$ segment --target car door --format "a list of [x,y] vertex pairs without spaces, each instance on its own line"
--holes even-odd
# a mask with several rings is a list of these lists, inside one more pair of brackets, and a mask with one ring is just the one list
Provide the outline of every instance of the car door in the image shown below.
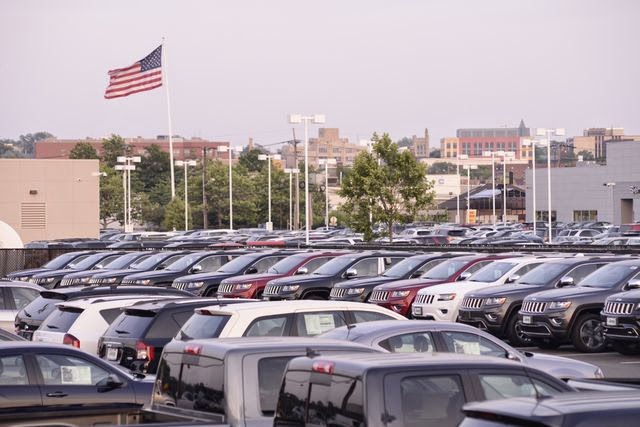
[[[113,373],[113,371],[75,353],[71,355],[63,351],[58,352],[50,350],[35,354],[35,363],[41,375],[41,386],[42,400],[45,410],[50,410],[62,405],[81,405],[88,409],[92,407],[98,408],[121,407],[125,408],[130,405],[135,405],[135,392],[124,377]],[[110,388],[102,387],[106,380],[110,375],[123,382],[122,386]]]
[[27,364],[23,355],[4,351],[0,352],[0,413],[7,411],[16,411],[28,413],[42,411],[42,398],[35,373],[27,370]]

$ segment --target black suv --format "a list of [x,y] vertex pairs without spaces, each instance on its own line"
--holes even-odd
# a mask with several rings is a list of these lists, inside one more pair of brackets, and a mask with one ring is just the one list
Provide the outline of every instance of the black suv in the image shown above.
[[461,252],[455,253],[437,252],[416,255],[405,259],[394,265],[379,276],[349,280],[342,282],[336,283],[331,290],[330,299],[333,300],[363,302],[367,302],[374,287],[378,285],[398,280],[410,279],[419,277],[433,267],[452,257],[464,255],[466,254]]
[[136,261],[145,259],[152,255],[152,252],[128,252],[112,260],[107,263],[101,262],[92,269],[88,270],[70,273],[64,276],[63,277],[59,285],[60,287],[71,286],[80,286],[89,284],[93,275],[113,270],[113,271],[127,268]]
[[121,314],[114,320],[98,342],[98,356],[110,362],[119,364],[133,371],[137,371],[147,374],[155,374],[164,346],[173,338],[183,325],[194,313],[193,309],[216,304],[227,304],[247,302],[256,300],[232,298],[186,298],[183,299],[159,300],[150,302],[143,301],[125,308]]
[[186,290],[200,296],[212,296],[216,295],[220,283],[225,279],[244,274],[255,274],[266,273],[268,269],[281,260],[298,252],[290,250],[273,250],[269,251],[259,251],[247,252],[214,271],[176,278],[171,285],[176,288]]
[[70,268],[70,264],[74,264],[95,253],[95,251],[77,251],[65,253],[56,257],[45,264],[38,268],[27,269],[14,271],[6,275],[6,277],[11,280],[24,281],[28,281],[35,274],[48,272],[49,271]]
[[21,336],[27,339],[31,339],[34,331],[38,329],[45,318],[56,309],[56,304],[73,299],[107,295],[119,295],[123,294],[144,295],[168,295],[189,296],[190,294],[186,292],[171,288],[140,286],[90,286],[86,287],[76,287],[60,288],[53,290],[42,291],[38,297],[18,312],[15,319],[16,333]]
[[[467,324],[486,330],[496,336],[508,338],[512,345],[517,346],[531,345],[531,338],[523,334],[518,325],[518,313],[525,297],[533,293],[561,286],[562,277],[571,276],[573,284],[577,284],[584,278],[599,268],[611,262],[619,261],[623,258],[610,256],[605,257],[595,256],[576,256],[568,258],[548,261],[524,275],[514,283],[489,287],[468,293],[463,300],[459,309],[458,321]],[[543,341],[536,343],[540,346],[545,345]]]
[[636,355],[640,353],[640,280],[634,279],[629,281],[628,286],[631,290],[611,295],[605,300],[605,304],[601,314],[601,319],[605,338],[608,343],[611,343],[613,348],[621,354],[630,355]]
[[98,265],[106,266],[110,262],[127,253],[123,251],[102,251],[93,254],[77,262],[72,263],[63,268],[56,270],[52,270],[36,274],[31,277],[29,281],[40,286],[50,289],[58,287],[63,277],[67,275],[67,274],[94,269]]
[[358,252],[339,256],[326,263],[311,274],[291,276],[273,280],[268,282],[263,293],[263,300],[325,299],[329,299],[331,290],[335,283],[348,279],[376,277],[395,264],[412,255],[413,254],[405,252],[385,251],[383,252]]
[[120,284],[123,278],[129,275],[137,273],[164,269],[169,265],[186,255],[190,251],[163,251],[158,253],[150,252],[151,256],[142,260],[138,259],[127,268],[118,270],[111,268],[106,271],[95,273],[89,280],[89,285],[109,285]]
[[627,289],[630,280],[640,278],[640,258],[607,264],[584,278],[579,284],[573,286],[573,278],[570,273],[564,276],[560,282],[561,288],[533,293],[525,298],[519,313],[519,326],[524,334],[534,339],[543,338],[549,346],[558,345],[570,341],[576,349],[585,352],[598,352],[605,349],[606,345],[602,330],[600,313],[608,296]]

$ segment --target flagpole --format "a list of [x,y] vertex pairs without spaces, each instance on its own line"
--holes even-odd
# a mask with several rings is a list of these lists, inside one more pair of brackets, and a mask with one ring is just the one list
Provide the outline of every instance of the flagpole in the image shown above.
[[162,47],[163,45],[162,53],[163,55],[164,81],[166,89],[167,111],[168,120],[169,142],[170,167],[171,183],[171,195],[172,201],[175,197],[175,189],[174,156],[173,148],[172,129],[171,112],[170,103],[169,84],[168,73],[168,66],[166,58],[166,49],[164,45],[164,37],[162,40]]

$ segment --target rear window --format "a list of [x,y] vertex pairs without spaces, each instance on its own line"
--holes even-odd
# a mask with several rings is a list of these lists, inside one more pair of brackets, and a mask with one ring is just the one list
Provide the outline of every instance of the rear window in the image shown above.
[[103,336],[116,337],[125,337],[129,338],[136,337],[142,337],[149,326],[153,321],[155,314],[154,312],[145,310],[126,310],[125,312],[120,314],[111,324]]
[[183,326],[177,336],[178,339],[184,340],[206,338],[217,338],[229,319],[231,315],[204,314],[203,312],[195,312]]
[[25,315],[31,319],[39,319],[41,320],[45,318],[56,308],[55,304],[67,300],[66,296],[59,293],[51,292],[41,292],[40,296],[34,300],[23,309]]
[[51,313],[45,320],[39,328],[44,331],[61,332],[67,332],[78,317],[84,310],[76,307],[58,307],[58,309]]
[[258,380],[260,404],[260,410],[264,416],[274,416],[278,398],[278,392],[282,381],[282,377],[287,364],[292,357],[287,355],[286,357],[272,357],[260,359],[258,363]]
[[159,366],[157,377],[162,384],[154,388],[152,399],[154,404],[174,407],[187,410],[192,410],[224,415],[225,411],[224,380],[224,364],[222,360],[199,355],[176,353],[164,353]]

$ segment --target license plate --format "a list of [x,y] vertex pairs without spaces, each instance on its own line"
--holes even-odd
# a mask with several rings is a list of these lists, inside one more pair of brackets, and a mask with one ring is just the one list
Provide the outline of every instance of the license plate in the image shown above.
[[119,349],[110,347],[110,348],[107,349],[107,360],[112,361],[114,361],[118,359],[118,350]]
[[522,319],[522,323],[526,324],[530,324],[532,323],[532,319],[531,316],[525,315]]
[[606,321],[606,325],[609,326],[616,326],[617,324],[617,318],[613,317],[607,317]]
[[422,308],[420,307],[414,307],[413,310],[413,314],[420,316],[422,315]]

